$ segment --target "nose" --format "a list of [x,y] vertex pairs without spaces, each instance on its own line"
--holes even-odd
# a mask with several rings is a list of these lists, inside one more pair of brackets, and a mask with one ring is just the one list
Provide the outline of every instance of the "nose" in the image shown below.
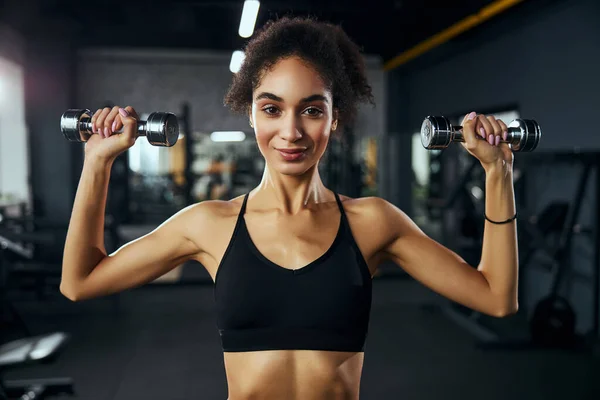
[[283,139],[290,142],[294,142],[302,138],[302,128],[300,119],[296,115],[290,114],[285,120],[279,132],[279,136]]

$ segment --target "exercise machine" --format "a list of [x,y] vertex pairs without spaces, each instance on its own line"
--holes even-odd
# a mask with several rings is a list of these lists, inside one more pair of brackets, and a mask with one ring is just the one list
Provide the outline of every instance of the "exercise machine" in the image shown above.
[[6,322],[12,322],[16,321],[25,337],[5,343],[0,345],[0,400],[5,400],[17,398],[21,400],[40,400],[53,395],[74,393],[73,382],[72,378],[46,378],[6,381],[3,377],[7,371],[26,367],[33,364],[53,362],[64,348],[70,336],[64,332],[55,332],[35,336],[31,336],[28,328],[11,303],[7,295],[8,291],[6,253],[10,252],[15,253],[24,258],[32,257],[31,251],[4,236],[0,236],[0,321],[4,327]]

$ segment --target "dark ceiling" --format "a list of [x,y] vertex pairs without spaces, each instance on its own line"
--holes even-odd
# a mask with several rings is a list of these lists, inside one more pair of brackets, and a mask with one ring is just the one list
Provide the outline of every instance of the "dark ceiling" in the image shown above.
[[[237,35],[243,0],[177,0],[139,1],[133,0],[85,2],[68,0],[0,0],[1,19],[19,27],[30,38],[45,35],[52,31],[62,31],[74,37],[77,44],[87,46],[129,46],[212,49],[228,51],[241,48],[246,40]],[[454,1],[428,0],[262,0],[256,27],[261,26],[269,19],[285,15],[310,15],[342,25],[350,36],[362,47],[365,53],[376,54],[387,60],[487,5],[494,0],[460,0]]]

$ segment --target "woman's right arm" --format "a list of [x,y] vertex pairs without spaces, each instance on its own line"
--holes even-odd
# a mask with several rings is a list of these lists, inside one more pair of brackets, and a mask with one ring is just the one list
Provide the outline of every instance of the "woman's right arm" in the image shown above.
[[[200,204],[187,207],[170,218],[152,232],[123,246],[111,255],[106,254],[104,239],[104,219],[110,171],[114,160],[118,154],[132,145],[135,140],[133,128],[136,119],[124,117],[125,133],[120,139],[114,135],[93,134],[86,146],[86,156],[72,211],[64,249],[60,290],[63,295],[74,301],[103,296],[138,286],[156,279],[182,263],[192,258],[201,251],[197,243],[190,239],[190,227],[202,224],[203,215],[209,215]],[[115,119],[119,120],[114,131],[122,126],[119,118],[115,115],[118,111],[106,109],[96,115],[101,125],[111,127]]]
[[[191,258],[201,250],[189,237],[185,227],[190,221],[190,214],[196,206],[191,206],[180,211],[149,234],[124,245],[113,254],[107,255],[104,244],[104,219],[106,199],[110,168],[97,163],[90,163],[84,167],[75,201],[66,239],[63,259],[60,292],[71,300],[76,301],[104,296],[148,283],[168,272]],[[196,217],[203,213],[195,212]]]

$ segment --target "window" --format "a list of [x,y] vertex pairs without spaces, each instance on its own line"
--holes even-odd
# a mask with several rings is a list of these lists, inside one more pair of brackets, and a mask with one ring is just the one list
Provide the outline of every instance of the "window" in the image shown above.
[[0,202],[7,203],[24,203],[30,207],[30,188],[28,182],[29,170],[28,137],[25,120],[24,72],[22,66],[0,57]]

